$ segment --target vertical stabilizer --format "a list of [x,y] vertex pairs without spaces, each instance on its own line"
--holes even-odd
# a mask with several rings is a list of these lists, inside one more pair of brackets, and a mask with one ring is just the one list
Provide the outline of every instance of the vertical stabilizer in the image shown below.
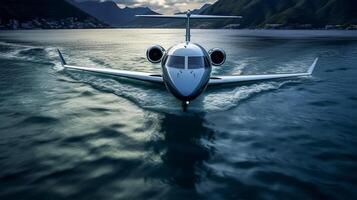
[[186,26],[186,35],[185,33],[186,42],[189,43],[190,41],[191,36],[190,33],[190,22],[191,12],[189,9],[186,14],[187,15]]

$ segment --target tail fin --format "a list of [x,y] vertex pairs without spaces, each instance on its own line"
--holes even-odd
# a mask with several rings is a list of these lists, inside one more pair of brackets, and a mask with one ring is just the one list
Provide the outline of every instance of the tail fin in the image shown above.
[[62,66],[66,65],[66,63],[62,55],[62,54],[59,49],[57,49],[59,56]]

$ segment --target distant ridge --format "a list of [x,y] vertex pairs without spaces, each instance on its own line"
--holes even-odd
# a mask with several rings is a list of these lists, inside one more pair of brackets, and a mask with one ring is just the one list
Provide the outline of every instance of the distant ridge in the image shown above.
[[54,28],[98,28],[107,27],[107,25],[103,23],[72,5],[65,0],[1,0],[0,7],[0,28],[4,29],[10,29],[25,28],[29,29],[38,28],[45,28],[49,29]]
[[[326,25],[331,25],[344,28],[357,24],[357,0],[219,0],[204,11],[203,14],[216,14],[237,15],[241,15],[245,18],[239,22],[241,26],[240,28],[262,28],[272,26],[287,28],[317,28],[326,27]],[[224,23],[220,22],[212,25],[214,27],[221,27],[231,23],[236,23],[238,22],[227,21]]]
[[121,27],[131,25],[136,20],[135,15],[141,15],[145,14],[152,15],[159,14],[146,7],[140,7],[132,8],[126,7],[122,9],[117,6],[117,4],[112,1],[106,1],[102,2],[98,1],[89,1],[79,2],[71,1],[71,3],[79,8],[83,11],[110,25],[114,27]]
[[[357,0],[219,0],[212,5],[206,3],[200,8],[191,11],[195,14],[226,15],[240,15],[244,18],[240,20],[235,20],[215,21],[209,22],[202,20],[193,21],[191,24],[193,28],[257,28],[282,29],[357,29]],[[136,18],[135,15],[154,15],[159,14],[146,7],[128,8],[120,8],[112,1],[98,1],[90,0],[78,2],[71,0],[1,0],[0,7],[0,29],[35,29],[92,28],[119,27],[142,28],[173,28],[184,27],[182,20],[153,19],[148,19]]]
[[203,13],[206,9],[212,5],[212,4],[207,3],[205,4],[201,7],[202,8],[192,10],[192,13],[195,14],[199,14]]
[[[200,14],[204,11],[213,4],[205,3],[207,4],[205,4],[199,8],[191,10],[191,13],[194,14]],[[174,13],[177,14],[182,14],[187,12],[180,12],[178,13]]]

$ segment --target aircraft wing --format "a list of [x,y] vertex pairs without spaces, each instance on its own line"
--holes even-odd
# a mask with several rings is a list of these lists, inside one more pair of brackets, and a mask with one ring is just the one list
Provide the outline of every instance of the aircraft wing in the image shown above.
[[57,49],[61,62],[62,66],[67,69],[84,71],[107,75],[122,77],[139,80],[158,83],[163,83],[163,79],[161,75],[161,74],[148,73],[144,72],[140,72],[121,70],[105,68],[82,67],[77,66],[67,65],[60,51],[58,50]]
[[209,85],[213,85],[230,84],[243,82],[254,81],[267,80],[274,79],[278,79],[295,77],[304,76],[308,76],[312,75],[314,69],[317,63],[318,59],[317,57],[309,68],[307,72],[301,73],[281,74],[276,74],[256,75],[243,75],[223,76],[212,76],[209,81]]

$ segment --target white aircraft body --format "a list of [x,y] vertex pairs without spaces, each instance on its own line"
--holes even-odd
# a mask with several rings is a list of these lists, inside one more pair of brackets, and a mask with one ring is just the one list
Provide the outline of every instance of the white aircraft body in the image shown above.
[[306,73],[276,74],[254,75],[211,76],[212,66],[220,66],[225,62],[226,54],[221,48],[214,48],[208,51],[199,45],[190,41],[190,19],[227,19],[242,18],[239,16],[225,16],[203,15],[192,15],[189,10],[186,14],[178,15],[137,15],[138,17],[155,18],[177,18],[186,20],[186,42],[175,45],[167,50],[158,45],[151,46],[146,53],[147,59],[153,63],[161,63],[162,69],[162,74],[139,72],[113,69],[103,68],[83,67],[68,65],[65,61],[60,51],[58,51],[62,66],[67,69],[75,70],[79,70],[109,75],[152,82],[165,84],[168,90],[177,98],[182,101],[184,112],[189,102],[193,100],[203,93],[207,86],[215,85],[241,83],[241,82],[288,78],[302,76],[311,76],[318,59],[317,57]]

